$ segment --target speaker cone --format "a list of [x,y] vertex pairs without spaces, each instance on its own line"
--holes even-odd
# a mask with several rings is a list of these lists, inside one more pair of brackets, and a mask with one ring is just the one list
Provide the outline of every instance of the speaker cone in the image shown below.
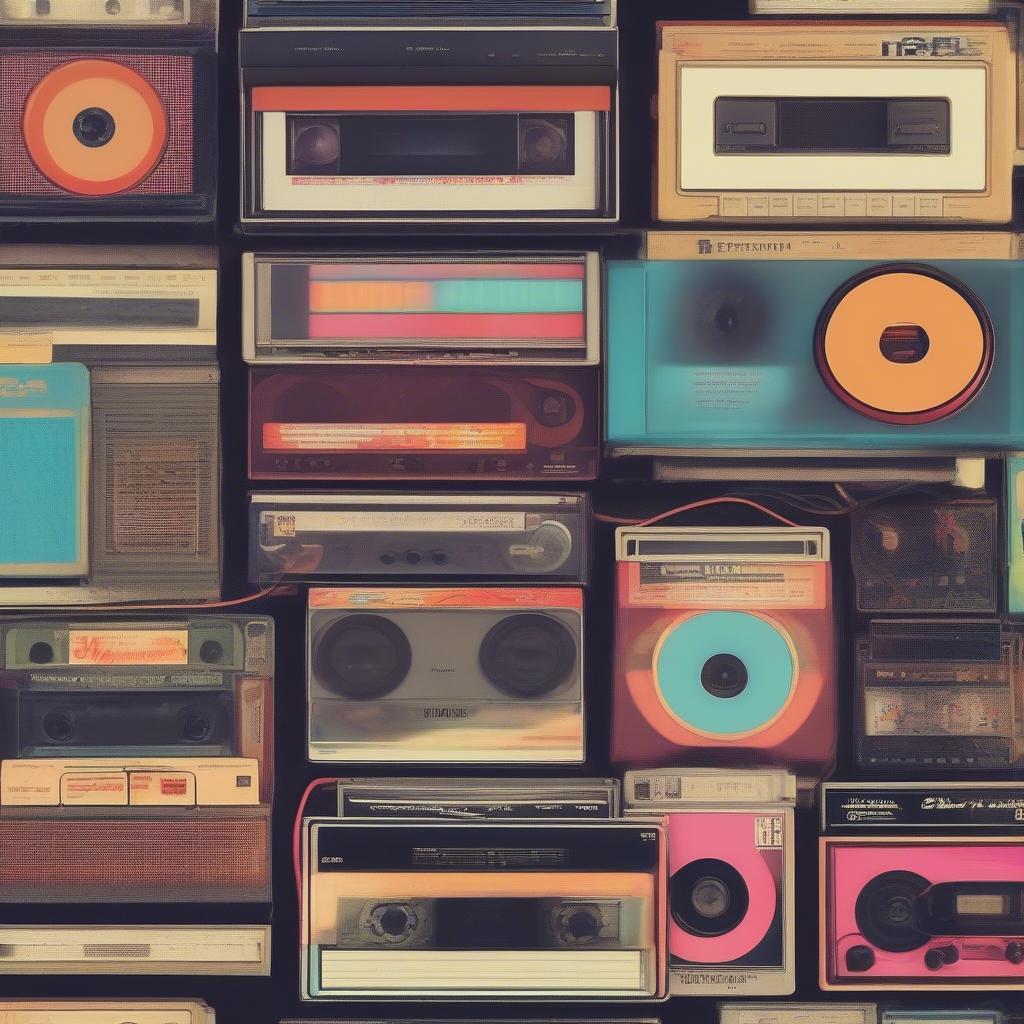
[[744,918],[749,907],[749,891],[741,874],[731,865],[719,859],[705,858],[690,862],[672,876],[669,891],[671,913],[677,924],[691,934],[703,937],[714,937],[724,935],[733,930]]
[[566,680],[575,665],[577,654],[575,637],[561,622],[547,615],[536,613],[521,613],[508,616],[491,628],[482,642],[479,655],[481,669],[489,681],[509,694],[519,697],[536,697],[551,692]]
[[930,886],[929,881],[916,873],[905,871],[890,871],[875,877],[866,884],[858,896],[855,906],[855,916],[860,933],[873,945],[888,952],[908,952],[921,947],[929,941],[929,936],[917,928],[916,901]]
[[357,699],[375,699],[393,691],[405,678],[411,666],[412,654],[410,645],[403,631],[391,621],[378,615],[356,614],[338,619],[323,631],[316,640],[313,659],[316,677],[325,687],[342,696]]

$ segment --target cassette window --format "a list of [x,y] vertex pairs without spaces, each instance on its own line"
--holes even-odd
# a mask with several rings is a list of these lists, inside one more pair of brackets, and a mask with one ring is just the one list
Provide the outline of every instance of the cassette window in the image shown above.
[[945,21],[928,27],[850,20],[835,23],[827,34],[806,21],[753,21],[742,27],[697,23],[660,23],[658,145],[655,217],[668,221],[703,220],[953,221],[1005,223],[1010,214],[1015,136],[1015,64],[1008,27],[1001,22]]
[[[315,867],[305,878],[304,997],[314,999],[373,997],[536,998],[599,996],[606,998],[650,998],[658,994],[658,920],[659,826],[653,821],[643,828],[626,822],[585,825],[474,825],[344,822],[307,819],[306,847]],[[383,863],[374,851],[384,842],[390,852]]]
[[[246,98],[243,224],[250,230],[269,230],[273,225],[318,224],[346,221],[464,224],[495,222],[601,222],[617,217],[615,141],[617,40],[615,27],[524,26],[520,7],[498,31],[473,25],[481,13],[479,5],[455,21],[406,26],[401,42],[396,35],[359,26],[281,29],[268,18],[255,17],[241,38],[243,83]],[[311,76],[302,65],[305,32],[322,53],[323,33],[334,31],[340,40]],[[551,53],[560,54],[557,68],[552,65]],[[367,65],[381,72],[368,78]]]

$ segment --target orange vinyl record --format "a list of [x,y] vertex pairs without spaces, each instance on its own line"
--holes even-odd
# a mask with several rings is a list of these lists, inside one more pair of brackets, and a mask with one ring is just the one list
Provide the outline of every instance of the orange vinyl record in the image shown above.
[[73,193],[92,196],[112,195],[136,187],[156,168],[164,152],[168,137],[167,115],[157,92],[143,75],[113,60],[79,59],[61,65],[41,79],[26,98],[22,120],[24,143],[35,165],[54,185]]
[[816,359],[825,382],[841,401],[866,416],[888,423],[929,423],[958,412],[978,393],[988,377],[993,362],[993,330],[983,303],[961,282],[926,266],[892,265],[875,268],[846,282],[826,303],[816,330]]

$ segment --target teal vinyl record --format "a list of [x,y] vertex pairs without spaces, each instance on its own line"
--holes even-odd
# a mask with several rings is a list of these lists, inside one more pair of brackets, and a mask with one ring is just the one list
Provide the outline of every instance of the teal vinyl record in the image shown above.
[[686,728],[704,735],[736,737],[756,732],[771,724],[788,705],[793,694],[797,673],[797,659],[790,639],[778,625],[761,616],[742,611],[711,611],[694,614],[673,625],[660,639],[654,657],[654,677],[659,696],[667,711]]
[[88,370],[79,363],[0,365],[0,462],[4,467],[4,485],[0,492],[0,577],[66,577],[83,575],[88,567],[87,533],[90,382]]

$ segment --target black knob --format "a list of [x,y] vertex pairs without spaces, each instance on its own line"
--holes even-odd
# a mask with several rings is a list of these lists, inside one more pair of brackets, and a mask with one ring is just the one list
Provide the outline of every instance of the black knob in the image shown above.
[[219,662],[223,656],[223,648],[221,642],[214,640],[207,640],[202,643],[199,650],[200,660],[207,664]]
[[926,951],[924,959],[926,967],[930,970],[935,971],[948,964],[955,963],[959,958],[959,952],[954,946],[946,946],[942,947],[934,947]]
[[1014,965],[1018,965],[1024,962],[1024,942],[1018,941],[1012,941],[1007,944],[1005,952],[1006,959]]
[[439,550],[435,550],[430,553],[431,561],[436,565],[443,565],[447,563],[448,559],[446,552]]
[[395,563],[396,557],[394,553],[389,551],[380,553],[379,559],[383,565],[391,565]]
[[29,660],[35,664],[43,664],[50,663],[54,657],[54,652],[52,647],[48,642],[40,641],[32,644],[29,651]]
[[121,13],[121,5],[120,0],[107,0],[105,7],[107,13],[112,16],[115,16]]
[[408,550],[405,554],[405,560],[408,565],[418,565],[422,559],[420,553],[414,550]]
[[848,970],[856,972],[861,972],[866,971],[874,966],[875,958],[874,952],[869,946],[863,945],[857,945],[852,947],[847,951],[846,958],[846,965]]
[[74,713],[69,709],[54,709],[44,715],[42,723],[43,732],[51,742],[59,744],[67,744],[76,736],[76,723]]
[[51,0],[36,0],[36,14],[42,16],[48,16],[51,12]]

